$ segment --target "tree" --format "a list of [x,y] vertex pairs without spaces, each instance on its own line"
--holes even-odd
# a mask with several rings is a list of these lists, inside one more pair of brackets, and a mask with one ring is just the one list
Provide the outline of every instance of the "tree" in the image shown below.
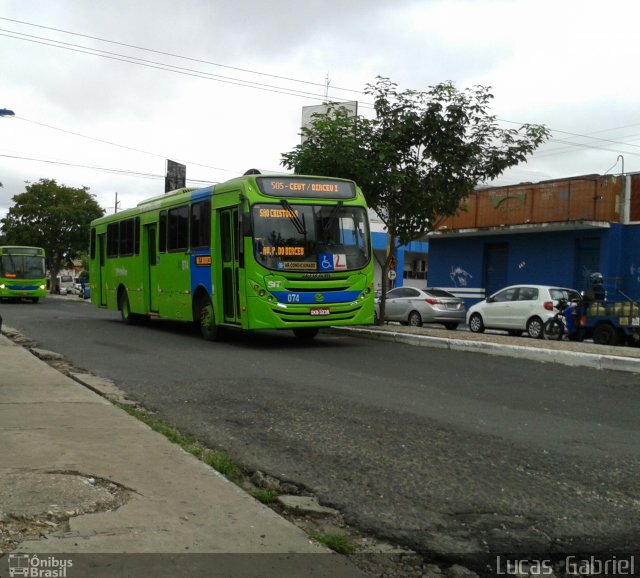
[[0,221],[8,244],[38,246],[45,249],[51,280],[51,291],[55,291],[55,280],[59,270],[79,253],[87,250],[89,238],[89,225],[93,219],[103,216],[104,212],[97,202],[94,195],[89,193],[88,187],[75,188],[59,185],[53,179],[42,179],[36,183],[27,183],[26,192],[13,196],[14,205],[10,208],[6,217]]
[[345,109],[335,105],[326,115],[315,115],[313,125],[302,129],[303,142],[288,153],[282,154],[282,165],[301,174],[315,174],[353,179],[361,186],[370,208],[374,209],[388,229],[388,245],[386,258],[382,265],[381,321],[384,317],[387,272],[397,247],[421,237],[430,231],[438,218],[455,214],[463,202],[479,184],[496,178],[508,168],[522,162],[549,137],[549,130],[541,125],[524,124],[519,129],[503,129],[498,126],[496,117],[488,113],[490,101],[493,97],[488,88],[479,86],[459,92],[451,82],[441,83],[424,92],[409,90],[399,92],[396,83],[379,76],[375,85],[368,84],[365,93],[373,96],[376,116],[372,119],[349,115]]

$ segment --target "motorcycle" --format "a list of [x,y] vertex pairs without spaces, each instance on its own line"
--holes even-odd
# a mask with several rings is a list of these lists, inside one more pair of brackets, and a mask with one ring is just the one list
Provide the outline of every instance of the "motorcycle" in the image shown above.
[[581,341],[583,337],[582,327],[583,323],[583,303],[576,301],[569,302],[567,299],[561,298],[554,306],[556,312],[553,317],[547,320],[544,325],[544,339],[559,341],[566,334],[571,341]]

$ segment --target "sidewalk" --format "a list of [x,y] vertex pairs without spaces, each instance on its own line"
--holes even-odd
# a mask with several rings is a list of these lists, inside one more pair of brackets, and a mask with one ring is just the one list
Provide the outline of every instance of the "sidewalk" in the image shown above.
[[525,337],[512,337],[503,332],[472,333],[465,330],[447,330],[437,324],[426,324],[421,327],[404,326],[396,323],[387,323],[380,326],[368,326],[348,328],[333,327],[331,331],[337,333],[345,333],[367,338],[404,343],[410,345],[504,356],[543,362],[559,363],[564,365],[640,373],[640,346],[605,346],[588,342],[550,341]]
[[[145,572],[131,573],[136,576],[158,576],[169,566],[172,575],[200,576],[197,564],[203,565],[203,576],[216,576],[211,567],[223,565],[227,576],[254,576],[244,570],[261,568],[260,576],[364,576],[343,557],[335,555],[310,540],[305,533],[186,452],[116,406],[38,359],[33,354],[0,335],[0,576],[8,576],[7,564],[19,562],[15,552],[37,554],[40,560],[53,553],[75,561],[64,576],[124,576],[123,568],[134,566],[134,559],[76,556],[82,554],[144,553],[149,554],[243,554],[224,558],[187,557],[183,575],[162,556],[145,560]],[[2,556],[15,547],[15,526],[21,526],[28,535],[11,556]],[[90,575],[79,572],[83,564],[92,569]],[[260,554],[279,554],[285,556],[256,556]]]

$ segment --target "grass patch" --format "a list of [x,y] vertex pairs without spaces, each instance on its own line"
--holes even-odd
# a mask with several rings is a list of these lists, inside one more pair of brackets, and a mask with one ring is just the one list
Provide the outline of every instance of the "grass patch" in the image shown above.
[[168,425],[144,411],[127,405],[119,405],[124,411],[143,422],[155,431],[163,435],[173,443],[178,445],[201,461],[205,463],[232,481],[237,482],[241,476],[241,469],[238,465],[231,457],[224,453],[215,451],[205,447],[193,436],[186,436],[173,427]]
[[259,501],[264,504],[272,504],[276,502],[278,498],[278,494],[275,490],[267,489],[259,489],[251,492],[251,495]]
[[349,536],[333,534],[324,534],[308,528],[307,532],[310,537],[320,543],[339,554],[352,554],[355,550],[355,546],[352,539]]

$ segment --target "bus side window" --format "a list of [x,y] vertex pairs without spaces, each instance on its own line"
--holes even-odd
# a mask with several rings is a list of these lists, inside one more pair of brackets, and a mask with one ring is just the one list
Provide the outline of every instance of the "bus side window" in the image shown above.
[[168,214],[168,235],[167,242],[169,251],[183,251],[188,250],[189,242],[189,208],[186,204],[185,205],[169,209]]
[[115,222],[117,223],[112,223],[107,226],[107,258],[117,257],[119,250],[119,223]]
[[191,249],[199,249],[208,248],[210,244],[211,214],[211,204],[209,200],[194,203],[191,207],[190,226],[190,243]]
[[96,255],[96,230],[94,227],[92,230],[91,228],[90,241],[90,259],[95,259]]
[[166,253],[167,249],[167,210],[160,211],[159,224],[159,245],[158,243],[160,253]]
[[134,234],[134,242],[133,255],[140,255],[140,242],[141,232],[140,221],[140,217],[135,217]]

